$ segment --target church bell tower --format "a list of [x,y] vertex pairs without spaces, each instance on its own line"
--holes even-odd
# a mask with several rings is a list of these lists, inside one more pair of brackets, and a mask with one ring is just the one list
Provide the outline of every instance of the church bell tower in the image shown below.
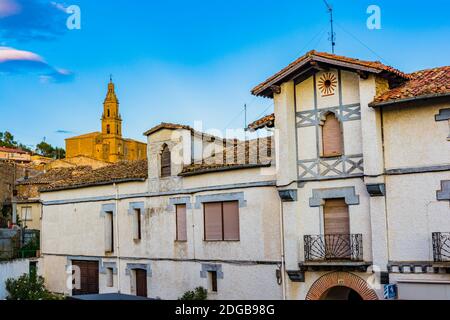
[[104,109],[102,117],[102,134],[105,136],[111,136],[122,137],[122,121],[121,116],[119,112],[119,102],[115,93],[115,87],[111,76],[108,86],[108,91],[106,97],[104,101]]

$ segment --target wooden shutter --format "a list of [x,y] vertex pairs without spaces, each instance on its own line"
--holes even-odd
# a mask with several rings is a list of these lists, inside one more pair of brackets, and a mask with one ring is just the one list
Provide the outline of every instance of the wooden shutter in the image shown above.
[[187,241],[187,234],[186,209],[186,205],[177,205],[176,208],[176,240],[179,241]]
[[99,294],[99,266],[98,262],[94,261],[72,261],[72,265],[78,267],[80,271],[80,289],[72,289],[72,295],[95,294]]
[[162,154],[161,155],[161,177],[167,177],[171,176],[171,156],[170,151],[167,145],[166,145],[163,150]]
[[138,269],[135,270],[136,280],[136,295],[142,297],[147,297],[148,294],[147,289],[147,274],[146,270]]
[[205,236],[205,240],[210,241],[219,241],[223,240],[223,235],[222,212],[222,203],[204,203],[204,220]]
[[232,202],[223,202],[223,216],[224,240],[232,241],[236,241],[240,240],[239,217],[239,201],[234,201]]
[[339,156],[343,154],[343,141],[340,123],[333,113],[327,115],[325,122],[322,128],[323,157],[328,157]]
[[349,215],[348,205],[345,203],[345,199],[334,199],[330,200],[326,200],[324,210],[324,230],[326,235],[339,234],[350,234],[350,230]]

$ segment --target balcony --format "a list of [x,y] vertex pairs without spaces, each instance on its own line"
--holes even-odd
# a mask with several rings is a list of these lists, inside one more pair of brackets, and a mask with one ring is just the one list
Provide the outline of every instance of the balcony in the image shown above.
[[304,240],[305,262],[300,264],[301,271],[332,270],[342,270],[365,271],[370,264],[369,262],[364,262],[363,253],[363,238],[362,234],[329,234],[325,235],[305,235]]
[[442,233],[438,232],[432,234],[433,245],[433,249],[434,261],[440,263],[450,263],[450,232],[446,233]]

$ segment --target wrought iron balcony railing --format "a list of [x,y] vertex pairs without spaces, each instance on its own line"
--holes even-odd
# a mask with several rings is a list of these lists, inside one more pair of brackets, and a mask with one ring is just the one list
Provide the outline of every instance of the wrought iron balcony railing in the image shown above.
[[305,255],[305,261],[309,262],[320,261],[324,262],[329,261],[363,261],[363,251],[362,234],[328,234],[326,235],[307,235],[304,237]]
[[448,233],[442,233],[438,232],[440,233],[433,233],[432,235],[433,243],[433,247],[434,261],[437,262],[450,262],[450,232]]

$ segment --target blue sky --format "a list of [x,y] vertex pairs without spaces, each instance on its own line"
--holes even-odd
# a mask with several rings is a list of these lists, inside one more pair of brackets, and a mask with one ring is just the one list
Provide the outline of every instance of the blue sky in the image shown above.
[[[3,60],[0,50],[0,131],[9,130],[23,143],[33,145],[45,138],[49,142],[63,147],[66,137],[100,130],[100,119],[109,73],[113,75],[121,105],[125,136],[143,141],[142,132],[161,122],[172,122],[189,124],[202,119],[205,128],[243,127],[244,122],[242,107],[247,102],[249,121],[272,111],[272,100],[256,99],[250,95],[251,88],[310,49],[330,51],[328,36],[328,17],[323,1],[281,0],[207,0],[180,1],[106,0],[65,0],[57,6],[49,0],[0,0],[0,48],[18,56],[27,58],[19,64]],[[369,60],[380,60],[407,72],[450,64],[450,23],[447,16],[450,9],[450,1],[442,0],[417,1],[347,0],[330,0],[335,10],[337,40],[336,53]],[[69,5],[78,5],[81,9],[81,30],[67,30],[65,22],[68,16],[62,9]],[[375,3],[381,8],[382,30],[370,30],[366,27],[367,7]]]

